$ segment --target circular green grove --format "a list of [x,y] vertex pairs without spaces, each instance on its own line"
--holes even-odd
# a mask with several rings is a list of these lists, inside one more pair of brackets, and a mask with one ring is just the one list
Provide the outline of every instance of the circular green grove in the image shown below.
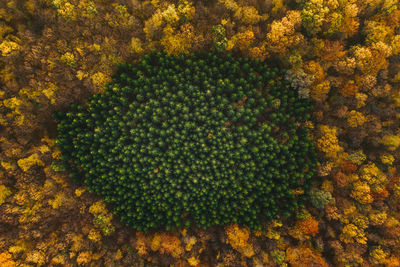
[[63,162],[75,179],[84,181],[90,190],[104,197],[105,201],[111,203],[116,214],[129,225],[138,230],[148,231],[153,228],[170,228],[188,226],[193,222],[203,228],[213,225],[225,225],[232,222],[248,226],[252,229],[261,229],[261,221],[289,215],[301,206],[306,195],[292,195],[293,189],[301,188],[307,192],[316,166],[316,155],[313,144],[303,123],[311,118],[312,105],[308,99],[301,99],[284,78],[284,70],[269,67],[265,63],[215,53],[182,55],[177,57],[158,52],[144,56],[138,64],[120,64],[112,83],[106,84],[106,92],[91,97],[85,106],[72,104],[70,111],[54,113],[58,126],[57,144],[61,150]]

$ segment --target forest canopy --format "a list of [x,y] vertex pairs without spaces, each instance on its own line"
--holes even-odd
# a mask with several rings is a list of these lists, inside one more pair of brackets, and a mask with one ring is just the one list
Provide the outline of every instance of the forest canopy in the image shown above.
[[307,192],[317,163],[315,149],[306,127],[301,127],[302,123],[311,118],[311,100],[299,98],[297,92],[284,77],[285,71],[269,67],[266,63],[246,58],[237,58],[219,53],[209,53],[172,56],[158,52],[143,57],[138,64],[120,64],[112,83],[108,83],[104,94],[97,94],[88,99],[87,106],[72,104],[72,110],[53,114],[58,123],[58,135],[56,143],[62,152],[62,158],[66,169],[72,170],[71,176],[77,180],[83,179],[90,190],[104,197],[105,201],[112,204],[115,212],[125,222],[136,229],[147,231],[152,228],[164,227],[168,230],[176,227],[189,226],[193,220],[198,226],[226,225],[233,222],[258,230],[262,228],[261,219],[273,220],[279,214],[288,216],[302,206],[306,193],[296,197],[291,191],[300,189]]
[[[87,0],[2,0],[0,4],[0,266],[199,266],[234,267],[259,266],[400,266],[400,0]],[[219,191],[208,190],[174,179],[176,170],[184,175],[193,166],[202,166],[202,174],[217,173],[223,177],[249,170],[234,181],[220,178]],[[289,167],[300,163],[298,148],[312,142],[316,156],[316,164],[311,157],[303,157],[311,166],[302,179],[286,176],[297,173]],[[169,133],[180,134],[161,143],[162,118],[158,112],[168,108],[176,119]],[[244,206],[217,208],[211,195],[227,200],[243,198]],[[134,188],[147,192],[136,212],[124,201],[136,195]],[[248,65],[241,75],[230,77],[224,63],[234,64]],[[217,182],[203,175],[196,181],[206,189]],[[150,56],[163,58],[166,73],[154,66]],[[209,95],[203,89],[203,81],[223,91]],[[159,154],[167,145],[179,147],[178,154]],[[257,169],[251,163],[261,162],[258,166],[271,166],[261,175],[256,177]],[[240,134],[246,139],[238,148],[229,144]],[[196,75],[200,60],[208,62],[202,76]],[[191,90],[172,90],[175,74],[181,86]],[[209,158],[192,151],[216,150]],[[235,116],[241,120],[225,125],[218,123]],[[80,132],[66,125],[67,119],[81,127]],[[267,199],[259,187],[270,188],[271,199]],[[186,166],[186,161],[196,160],[208,164]],[[192,121],[200,130],[201,136],[193,136]],[[192,61],[187,77],[181,66],[189,65],[187,59]],[[204,60],[211,51],[218,62]],[[234,90],[242,90],[243,94],[228,94],[233,83]],[[264,176],[266,183],[257,186],[256,178]],[[156,90],[160,92],[149,101],[147,94]],[[258,113],[263,105],[267,106],[264,117]],[[143,177],[151,177],[152,184],[141,182]],[[187,199],[182,188],[191,193],[193,200]],[[201,218],[207,208],[215,213]],[[134,81],[146,83],[142,86],[128,85]],[[294,106],[298,116],[286,111]],[[184,107],[182,99],[189,99],[190,106]],[[160,219],[151,211],[160,208]],[[210,145],[200,149],[194,145],[202,143]],[[214,119],[207,122],[204,114],[210,114]],[[134,127],[132,117],[142,120]],[[168,160],[181,160],[180,164],[170,164]],[[239,165],[233,169],[229,157]],[[176,120],[187,122],[183,129]],[[284,166],[268,177],[277,166]],[[133,180],[134,190],[126,187]],[[212,110],[211,100],[219,104]],[[266,70],[252,74],[258,67]],[[264,92],[257,85],[260,78]],[[245,87],[254,84],[255,91]],[[267,71],[271,77],[262,78]],[[193,116],[192,109],[200,110]],[[218,131],[208,131],[215,126]],[[192,209],[192,216],[185,209]]]

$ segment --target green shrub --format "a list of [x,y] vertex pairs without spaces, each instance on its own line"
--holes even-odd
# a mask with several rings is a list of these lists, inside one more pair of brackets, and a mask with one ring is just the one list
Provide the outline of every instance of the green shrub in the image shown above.
[[316,157],[313,144],[301,122],[310,119],[311,102],[307,99],[299,99],[297,94],[283,78],[284,70],[268,67],[265,63],[213,53],[173,57],[160,52],[144,56],[138,65],[126,64],[120,65],[112,83],[106,85],[105,93],[95,95],[88,100],[86,106],[73,104],[70,111],[55,113],[54,117],[58,123],[58,134],[57,143],[62,152],[62,158],[72,171],[71,176],[86,183],[89,189],[104,197],[105,201],[111,203],[122,220],[136,229],[147,231],[152,228],[164,227],[168,229],[189,225],[193,222],[204,228],[213,225],[225,225],[231,222],[247,225],[252,229],[260,229],[262,220],[276,218],[279,214],[287,216],[301,206],[306,195],[294,196],[291,189],[302,188],[307,191],[315,169]]

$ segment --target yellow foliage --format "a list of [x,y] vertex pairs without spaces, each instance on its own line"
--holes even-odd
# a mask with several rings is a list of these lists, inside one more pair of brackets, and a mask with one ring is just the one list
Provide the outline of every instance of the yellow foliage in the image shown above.
[[72,246],[71,246],[70,250],[74,252],[77,252],[81,250],[83,245],[83,236],[80,234],[72,234],[72,236],[70,236],[71,242],[72,242]]
[[16,42],[8,40],[4,40],[0,45],[0,51],[3,57],[4,56],[8,56],[12,54],[14,52],[20,50],[20,45]]
[[253,31],[249,30],[246,31],[241,33],[238,33],[232,37],[233,38],[228,41],[228,45],[226,49],[226,50],[230,50],[234,48],[235,46],[237,47],[242,51],[247,51],[252,43],[253,43],[255,38],[254,35]]
[[333,193],[334,189],[334,186],[332,180],[331,180],[325,179],[327,180],[324,180],[321,186],[321,189],[327,192]]
[[350,195],[352,197],[362,204],[368,204],[373,202],[373,199],[371,195],[371,189],[369,185],[365,182],[358,181],[353,184],[353,189]]
[[101,213],[105,213],[109,212],[107,211],[105,203],[102,200],[98,201],[89,207],[89,212],[92,213],[94,215],[96,215]]
[[34,250],[27,254],[27,256],[25,260],[28,262],[37,264],[37,266],[43,266],[46,261],[46,259],[44,253],[40,251]]
[[355,97],[357,101],[357,108],[361,108],[365,106],[366,103],[365,103],[368,97],[369,96],[363,93],[356,93]]
[[113,258],[117,261],[123,258],[123,257],[122,253],[120,249],[118,249],[114,255],[114,257]]
[[79,266],[80,265],[81,265],[89,263],[91,260],[92,262],[92,253],[93,255],[92,251],[86,251],[79,253],[79,254],[76,260]]
[[74,54],[70,52],[67,52],[61,56],[60,59],[61,62],[69,66],[74,66],[76,64],[76,60]]
[[156,232],[151,242],[150,246],[151,250],[156,251],[160,248],[161,244],[161,236],[158,234]]
[[367,35],[366,38],[366,43],[369,45],[379,42],[384,42],[387,38],[387,36],[392,36],[393,34],[393,30],[392,28],[387,26],[382,23],[375,21],[367,21],[365,27],[364,25],[364,30]]
[[[3,38],[8,34],[13,32],[13,28],[9,26],[5,25],[1,25],[0,28],[0,40],[1,42]],[[1,18],[1,14],[0,16]]]
[[99,231],[95,229],[91,229],[88,235],[88,237],[91,241],[96,242],[96,243],[101,241],[102,237]]
[[66,197],[63,192],[61,192],[57,193],[57,194],[53,200],[49,200],[48,203],[53,209],[56,209],[62,206],[64,201],[66,200]]
[[355,110],[353,110],[348,113],[347,121],[348,123],[351,127],[357,127],[363,125],[366,121],[367,120],[365,116],[362,113]]
[[262,20],[262,16],[260,15],[259,14],[257,10],[254,6],[245,6],[240,8],[239,8],[235,14],[235,18],[236,17],[241,20],[244,24],[253,25],[257,23]]
[[[136,244],[136,246],[135,247],[139,255],[142,256],[146,255],[148,252],[147,253],[146,239],[145,235],[141,232],[137,232],[138,241],[137,239]],[[155,247],[153,247],[158,249],[158,247],[159,245],[156,243],[155,242]],[[161,241],[160,242],[161,244]]]
[[17,164],[24,172],[28,171],[32,166],[45,166],[45,164],[42,160],[41,162],[39,155],[35,153],[30,156],[29,157],[18,160]]
[[179,258],[184,252],[183,248],[182,248],[180,239],[178,237],[171,235],[165,234],[161,234],[161,242],[159,251],[162,253],[166,253],[171,254],[171,256],[175,258]]
[[361,168],[361,178],[367,182],[368,184],[372,186],[373,191],[377,192],[381,192],[383,189],[384,184],[387,182],[387,178],[385,174],[373,163],[368,163]]
[[200,264],[200,260],[195,258],[194,256],[191,257],[187,259],[187,260],[190,266],[198,266]]
[[79,197],[86,191],[86,188],[81,188],[83,187],[77,189],[75,190],[75,194],[78,198]]
[[320,150],[325,153],[328,158],[336,158],[338,154],[338,153],[342,151],[342,149],[339,145],[337,136],[337,132],[336,128],[332,127],[330,127],[327,125],[321,125],[320,128],[322,135],[317,141],[317,145]]
[[111,81],[111,77],[110,76],[105,74],[101,72],[96,72],[96,73],[90,76],[90,80],[91,79],[93,84],[100,90],[100,92],[104,90],[106,81],[107,82],[109,82]]
[[270,239],[279,240],[281,237],[279,231],[276,230],[271,227],[268,227],[268,228],[266,236]]
[[131,49],[133,53],[137,54],[141,54],[144,50],[142,46],[142,43],[140,39],[135,37],[132,37],[131,42]]
[[22,223],[38,221],[40,218],[41,217],[37,216],[37,211],[41,208],[42,204],[38,202],[34,202],[32,203],[28,203],[29,205],[25,207],[25,208],[19,218],[19,222]]
[[315,86],[312,86],[311,89],[310,95],[313,100],[321,102],[325,100],[330,90],[330,82],[327,80],[325,80]]
[[394,55],[396,55],[400,53],[400,35],[395,35],[393,38],[391,45],[392,49],[393,56]]
[[57,8],[57,13],[62,17],[66,19],[75,20],[76,20],[77,12],[76,7],[72,4],[68,2],[66,2],[62,4]]
[[316,61],[312,60],[304,64],[304,71],[309,74],[313,75],[316,81],[321,81],[325,78],[325,74],[323,69],[320,63]]
[[376,248],[374,248],[374,249],[370,251],[370,256],[377,260],[378,262],[382,262],[384,260],[388,257],[388,253],[385,253],[380,246]]
[[2,167],[7,171],[11,171],[16,169],[17,168],[15,164],[14,164],[10,162],[2,161],[0,162]]
[[43,145],[39,147],[38,146],[38,151],[39,149],[40,153],[44,154],[48,152],[50,152],[50,150],[48,146],[47,145]]
[[188,53],[194,42],[194,38],[195,38],[193,26],[189,24],[185,24],[180,27],[179,31],[175,32],[173,28],[169,25],[166,26],[163,31],[163,38],[161,39],[161,43],[168,54],[177,55],[184,53]]
[[228,243],[236,250],[246,257],[252,257],[255,253],[251,244],[247,243],[250,234],[248,230],[246,228],[242,228],[242,229],[236,224],[232,224],[225,227],[225,232],[227,236],[227,243]]
[[391,166],[393,163],[395,159],[393,155],[387,153],[380,156],[381,161],[383,164]]
[[76,74],[76,77],[80,80],[84,79],[84,78],[88,77],[88,73],[85,72],[81,70],[78,70]]
[[12,193],[10,189],[4,185],[1,184],[0,187],[0,205],[2,205],[9,196],[11,196]]
[[93,18],[98,12],[95,4],[93,1],[81,0],[78,6],[80,14],[81,15],[84,17],[91,18]]
[[14,256],[22,252],[24,252],[28,250],[32,249],[32,244],[28,241],[24,239],[19,239],[15,244],[9,247],[8,252],[12,254],[14,254]]
[[366,159],[366,155],[364,154],[362,150],[360,150],[356,152],[348,155],[346,158],[346,159],[351,161],[353,163],[357,165],[361,165]]
[[386,58],[391,56],[392,54],[392,50],[391,46],[390,46],[385,43],[380,41],[381,42],[374,43],[372,44],[371,49]]
[[196,237],[192,236],[191,238],[190,236],[188,243],[186,245],[185,250],[187,251],[191,251],[193,247],[196,243],[197,241]]
[[114,7],[114,11],[112,14],[108,13],[106,13],[105,18],[109,25],[113,27],[121,27],[119,26],[125,27],[129,27],[133,25],[133,17],[129,13],[127,8],[125,5],[121,5],[117,3],[113,3],[112,6]]
[[300,11],[288,11],[287,15],[279,21],[272,21],[271,28],[266,37],[267,39],[267,46],[272,52],[284,54],[291,48],[298,44],[302,41],[303,37],[300,33],[296,32],[296,28],[301,22],[301,18]]
[[53,149],[55,150],[51,155],[52,158],[55,159],[61,159],[61,151],[57,148]]
[[389,150],[393,151],[397,149],[400,145],[400,136],[396,135],[386,135],[381,139],[381,143],[386,146],[387,146]]
[[0,254],[0,266],[5,267],[15,267],[16,265],[16,264],[13,260],[10,254],[6,251],[5,251]]
[[320,32],[322,26],[329,12],[329,7],[327,6],[325,1],[321,0],[307,0],[309,1],[305,1],[305,5],[302,11],[301,16],[302,14],[303,24],[304,28],[312,35],[314,35]]
[[364,74],[370,74],[375,75],[382,69],[387,68],[389,62],[385,58],[386,52],[380,50],[375,48],[363,47],[358,45],[353,48],[353,53],[356,60],[356,65],[359,70]]
[[350,243],[357,242],[361,244],[366,244],[367,240],[367,239],[363,230],[358,228],[356,225],[352,224],[349,224],[345,225],[340,236],[340,240],[344,242],[345,243]]
[[162,12],[162,16],[165,21],[169,24],[173,25],[177,23],[179,19],[179,16],[177,12],[174,4],[169,4],[171,5],[168,5],[167,9],[166,9]]
[[375,212],[369,215],[369,220],[371,224],[375,226],[384,224],[387,218],[387,213],[384,211],[381,212],[377,211],[379,212]]
[[163,22],[163,18],[162,13],[160,9],[158,9],[152,16],[152,17],[145,21],[145,25],[143,29],[143,30],[146,35],[146,39],[150,41],[151,40],[152,40],[156,31],[159,30]]
[[7,99],[3,100],[3,103],[5,107],[10,109],[18,111],[20,107],[23,103],[24,102],[16,97],[14,97]]
[[278,12],[284,8],[283,0],[272,0],[273,8],[271,9],[271,13],[273,14],[277,14]]
[[62,254],[59,254],[55,256],[51,259],[50,263],[53,264],[55,264],[60,265],[65,264],[66,259],[66,255]]

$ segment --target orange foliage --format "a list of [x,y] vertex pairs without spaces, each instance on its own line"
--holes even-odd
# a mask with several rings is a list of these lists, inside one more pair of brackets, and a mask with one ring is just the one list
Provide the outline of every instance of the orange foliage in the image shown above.
[[325,204],[325,209],[326,215],[329,220],[336,220],[340,219],[341,215],[339,212],[337,207],[333,204],[327,204],[326,206]]
[[357,165],[356,165],[350,161],[346,160],[341,163],[341,168],[344,172],[349,173],[351,173],[357,170]]
[[166,233],[162,233],[160,234],[156,233],[153,238],[152,242],[151,243],[151,249],[154,251],[159,251],[163,254],[170,254],[174,257],[177,258],[181,256],[184,252],[184,250],[181,244],[181,242],[179,238],[173,235],[170,235]]
[[325,40],[324,42],[324,46],[321,54],[322,56],[322,60],[329,61],[333,61],[337,60],[341,58],[345,55],[344,48],[340,41],[335,41]]
[[297,222],[297,224],[300,229],[303,233],[308,235],[315,236],[319,231],[319,226],[318,228],[319,223],[313,217],[309,217],[308,219],[300,221]]
[[324,267],[328,267],[328,265],[322,256],[321,253],[306,247],[293,248],[289,247],[286,251],[286,258],[287,260],[290,264],[290,266],[297,267],[304,267],[313,266]]
[[343,87],[339,89],[339,91],[343,96],[348,97],[354,96],[354,95],[358,92],[359,88],[354,82],[348,82]]
[[383,191],[377,192],[372,192],[372,197],[376,200],[385,200],[389,195],[389,193],[385,187],[384,189],[381,190]]
[[15,267],[16,265],[14,261],[12,259],[11,254],[6,251],[0,254],[0,266],[3,267]]

